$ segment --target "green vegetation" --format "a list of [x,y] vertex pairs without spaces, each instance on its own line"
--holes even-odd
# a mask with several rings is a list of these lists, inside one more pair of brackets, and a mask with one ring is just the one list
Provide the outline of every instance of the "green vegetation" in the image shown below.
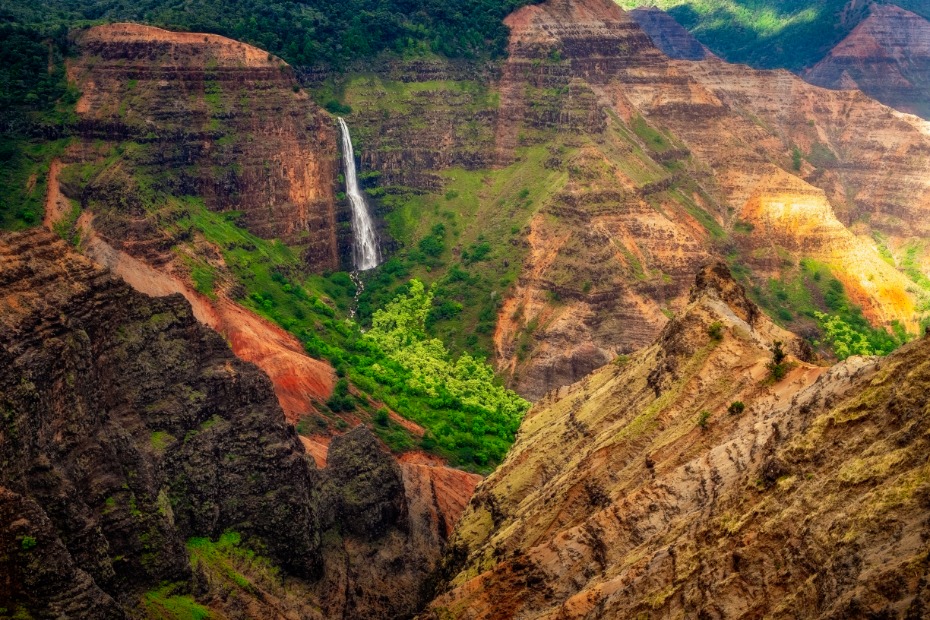
[[175,439],[171,434],[161,431],[153,431],[150,435],[150,443],[153,449],[159,452],[163,452],[169,443],[173,442]]
[[33,549],[37,545],[37,541],[35,537],[29,535],[25,535],[20,538],[20,548],[24,551],[29,551]]
[[[332,414],[353,411],[362,412],[377,422],[373,429],[394,451],[416,448],[416,440],[398,424],[375,413],[385,406],[424,427],[427,431],[419,446],[444,456],[457,465],[487,471],[502,459],[511,442],[527,403],[497,385],[492,369],[479,359],[467,354],[453,358],[431,328],[458,311],[450,299],[437,303],[434,297],[438,285],[429,290],[417,279],[395,288],[396,298],[372,313],[372,328],[363,334],[358,323],[338,318],[346,313],[354,293],[354,284],[345,272],[324,277],[304,274],[298,254],[280,242],[260,239],[235,225],[237,214],[219,214],[207,210],[200,199],[163,197],[164,203],[154,199],[154,216],[166,227],[200,234],[221,249],[225,264],[242,288],[240,303],[284,327],[299,338],[311,356],[329,360],[341,375],[333,394],[326,404]],[[198,258],[189,258],[192,267],[216,277],[215,267]],[[430,232],[438,237],[446,234],[434,227]],[[341,420],[334,417],[330,422],[338,427]]]
[[467,354],[452,359],[442,342],[426,334],[426,321],[432,307],[433,297],[420,281],[412,280],[408,294],[400,296],[374,315],[371,329],[364,335],[363,342],[372,345],[372,364],[361,364],[357,371],[369,378],[398,387],[405,396],[419,397],[429,408],[415,408],[409,411],[413,420],[432,429],[439,448],[453,452],[458,450],[460,460],[468,454],[479,466],[502,459],[529,404],[513,393],[495,384],[493,370],[485,363]]
[[[790,329],[808,338],[814,346],[826,345],[840,360],[855,354],[866,355],[886,355],[909,339],[903,327],[896,323],[890,326],[890,330],[873,327],[854,303],[848,297],[842,284],[832,273],[828,266],[811,260],[802,260],[798,269],[786,269],[781,278],[769,280],[764,287],[750,283],[749,289],[752,297],[775,319]],[[738,264],[731,263],[734,274],[744,281],[750,280],[747,271]]]
[[709,411],[703,410],[700,414],[697,421],[697,425],[702,431],[707,429],[711,415]]
[[707,329],[708,334],[712,340],[719,341],[723,339],[723,324],[720,322],[713,322]]
[[[857,22],[851,19],[841,22],[839,16],[849,4],[848,0],[823,0],[817,3],[806,0],[649,0],[617,0],[621,6],[628,9],[647,4],[656,5],[665,10],[714,52],[732,62],[748,63],[758,67],[770,68],[781,67],[797,70],[815,63],[854,28]],[[902,0],[893,3],[930,19],[930,6],[923,0]],[[846,12],[850,18],[856,17],[855,13]],[[864,16],[866,11],[860,9],[860,16]]]
[[191,559],[191,567],[205,569],[213,576],[224,580],[229,586],[250,592],[254,590],[253,581],[258,578],[275,581],[279,580],[279,571],[266,559],[257,555],[243,544],[240,533],[227,531],[215,541],[208,538],[197,537],[187,540],[187,549]]
[[781,381],[785,376],[790,368],[788,363],[785,362],[787,355],[783,348],[783,342],[779,341],[775,341],[772,348],[772,359],[768,366],[770,373],[770,377],[775,381]]
[[4,119],[0,127],[0,213],[0,229],[21,229],[38,224],[42,220],[47,174],[51,159],[62,152],[67,143],[67,123],[79,94],[67,86],[64,68],[64,58],[67,52],[66,29],[58,29],[50,36],[36,30],[5,24],[0,26],[0,118]]
[[147,617],[153,620],[205,620],[211,617],[208,609],[194,601],[193,597],[188,594],[180,594],[185,586],[181,584],[173,584],[167,583],[143,595],[142,601]]
[[802,154],[799,148],[796,145],[792,150],[792,168],[796,171],[800,171],[802,166]]
[[287,0],[201,0],[193,4],[161,0],[138,3],[97,0],[39,0],[31,3],[1,0],[0,14],[8,20],[49,28],[66,25],[120,21],[133,21],[188,31],[216,33],[253,44],[279,55],[292,64],[309,65],[324,63],[340,65],[369,58],[383,52],[405,55],[439,54],[455,57],[484,57],[501,55],[505,50],[507,30],[501,21],[509,12],[532,0],[465,0],[451,4],[442,0],[422,0],[412,3],[401,0],[305,0],[298,2]]
[[729,405],[727,410],[730,415],[738,415],[742,414],[745,409],[745,404],[741,401],[734,401]]

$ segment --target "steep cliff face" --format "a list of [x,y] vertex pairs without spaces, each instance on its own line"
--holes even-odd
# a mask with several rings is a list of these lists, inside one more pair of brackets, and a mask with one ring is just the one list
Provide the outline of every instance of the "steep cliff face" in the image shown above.
[[338,154],[332,121],[298,89],[292,70],[282,61],[262,50],[218,36],[174,32],[133,24],[98,26],[78,33],[75,42],[80,55],[70,64],[69,75],[83,94],[77,105],[80,132],[87,141],[131,140],[136,146],[123,150],[118,163],[93,180],[78,199],[111,207],[101,214],[99,229],[120,249],[128,230],[152,244],[164,243],[163,232],[147,220],[145,194],[154,190],[173,195],[201,197],[210,210],[240,212],[243,225],[263,238],[279,238],[305,249],[308,264],[319,271],[339,267],[334,190]]
[[[93,579],[74,571],[76,581],[92,583],[118,599],[157,583],[191,578],[183,541],[191,535],[217,535],[227,529],[239,530],[259,543],[276,562],[298,575],[315,576],[320,569],[319,529],[311,497],[311,468],[292,429],[285,424],[267,377],[233,357],[220,337],[199,325],[180,297],[150,298],[137,293],[101,268],[66,250],[65,244],[44,231],[6,236],[2,242],[2,348],[4,374],[0,390],[6,422],[0,452],[3,458],[2,483],[10,492],[41,508],[34,537],[37,550],[53,547],[63,563],[69,559]],[[29,609],[42,610],[45,602],[28,591],[14,593]],[[43,524],[51,519],[53,531]]]
[[74,253],[49,232],[33,231],[0,237],[0,362],[6,371],[0,379],[0,413],[5,417],[0,440],[0,546],[0,607],[10,613],[120,618],[126,613],[157,616],[167,595],[217,612],[222,617],[393,617],[412,613],[420,603],[421,585],[432,571],[464,500],[427,488],[442,477],[441,468],[408,474],[363,426],[332,441],[327,469],[317,471],[283,414],[267,375],[236,358],[220,336],[198,323],[181,295],[152,298],[137,292],[103,268]]
[[798,256],[828,264],[843,283],[847,294],[863,307],[865,313],[877,324],[888,324],[896,320],[916,332],[916,310],[913,296],[908,292],[914,288],[913,283],[878,254],[872,239],[855,235],[838,221],[823,191],[779,169],[768,179],[760,182],[740,213],[741,222],[749,224],[750,231],[744,235],[736,235],[737,242],[743,247],[747,263],[758,273],[776,277],[782,267],[784,255]]
[[[510,53],[500,82],[501,110],[498,122],[497,154],[500,164],[517,160],[529,145],[558,143],[555,153],[574,149],[574,155],[552,158],[568,172],[569,190],[553,196],[531,221],[526,239],[528,252],[518,283],[501,309],[494,343],[501,367],[511,373],[513,385],[531,398],[576,379],[619,352],[628,352],[651,341],[674,311],[682,309],[694,271],[710,256],[733,252],[729,238],[745,205],[758,192],[790,195],[802,181],[825,192],[824,213],[832,210],[828,234],[805,239],[808,229],[785,221],[779,230],[787,240],[779,257],[763,234],[740,238],[735,261],[756,266],[761,281],[777,272],[775,263],[827,258],[839,277],[877,325],[896,319],[914,326],[914,285],[883,263],[874,244],[859,237],[875,231],[897,239],[926,234],[920,214],[930,205],[930,183],[923,171],[930,162],[930,125],[873,102],[857,92],[831,92],[816,88],[785,72],[761,72],[709,58],[698,62],[668,60],[626,13],[608,1],[554,1],[522,8],[506,19],[511,30]],[[858,224],[858,237],[844,229]],[[894,172],[884,165],[893,160]]]
[[804,77],[813,84],[836,89],[857,89],[882,102],[899,110],[930,118],[930,21],[894,5],[872,4],[868,16],[842,41],[814,66],[803,73]]
[[927,612],[927,545],[926,384],[930,349],[925,341],[914,343],[887,359],[853,358],[829,370],[788,356],[783,376],[772,371],[775,344],[791,337],[767,320],[720,264],[701,270],[686,309],[665,327],[655,344],[539,401],[526,419],[508,460],[480,486],[458,529],[447,563],[447,590],[431,603],[431,617],[491,618],[746,617],[919,617]]

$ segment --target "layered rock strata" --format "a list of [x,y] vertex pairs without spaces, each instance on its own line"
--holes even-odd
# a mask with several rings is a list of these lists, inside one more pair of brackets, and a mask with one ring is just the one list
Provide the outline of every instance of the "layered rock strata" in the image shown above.
[[928,610],[927,517],[928,510],[926,382],[930,379],[930,347],[926,341],[915,342],[887,359],[852,358],[829,370],[792,358],[783,378],[772,375],[773,348],[791,337],[770,323],[720,265],[701,270],[685,311],[666,326],[654,345],[608,366],[536,404],[523,422],[516,444],[504,464],[477,489],[447,555],[445,590],[431,603],[429,618],[602,618],[671,616],[808,618],[921,617]]

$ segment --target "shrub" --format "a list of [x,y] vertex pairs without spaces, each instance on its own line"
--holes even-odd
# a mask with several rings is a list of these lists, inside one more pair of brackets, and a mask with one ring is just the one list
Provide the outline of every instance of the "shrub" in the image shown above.
[[708,326],[707,330],[708,334],[712,340],[718,341],[722,340],[723,336],[723,326],[721,322],[715,322]]
[[789,368],[785,361],[787,354],[783,348],[783,342],[779,341],[775,341],[772,350],[773,355],[772,360],[769,364],[770,375],[776,382],[782,380],[785,376]]
[[374,418],[375,423],[383,427],[387,427],[389,423],[389,413],[387,409],[381,406],[376,412]]
[[745,404],[741,401],[734,401],[729,405],[728,410],[729,415],[740,415],[745,409]]
[[328,408],[335,413],[346,411],[350,411],[355,409],[355,403],[349,392],[349,383],[345,378],[337,380],[332,396],[325,402]]
[[700,414],[697,421],[697,425],[704,431],[708,427],[709,419],[711,415],[709,411],[704,410]]

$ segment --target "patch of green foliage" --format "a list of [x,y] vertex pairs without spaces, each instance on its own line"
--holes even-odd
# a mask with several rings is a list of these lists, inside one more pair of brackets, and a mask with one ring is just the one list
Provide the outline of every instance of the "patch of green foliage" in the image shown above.
[[727,410],[730,415],[738,415],[742,414],[745,409],[745,404],[741,401],[734,401],[729,405]]
[[[865,18],[868,3],[861,5],[858,15],[850,11],[845,12],[848,19],[841,21],[840,16],[849,4],[848,0],[823,0],[817,3],[806,0],[658,0],[647,2],[643,0],[617,0],[621,6],[628,9],[645,4],[653,4],[667,11],[679,22],[715,53],[730,61],[750,64],[757,67],[770,68],[781,67],[798,70],[816,63],[857,25],[857,18]],[[904,0],[895,4],[916,12],[926,18],[930,18],[930,7],[922,0]]]
[[165,450],[168,444],[176,439],[169,433],[162,431],[153,431],[150,435],[150,443],[153,449],[160,452]]
[[[910,338],[901,325],[894,323],[888,329],[873,327],[863,314],[861,309],[849,299],[842,284],[832,273],[828,266],[806,258],[800,262],[799,269],[786,271],[780,279],[769,280],[765,286],[748,286],[750,294],[771,316],[797,333],[806,334],[815,346],[826,344],[839,359],[844,359],[850,355],[886,355]],[[733,274],[747,283],[750,277],[745,270],[734,269]]]
[[227,585],[249,592],[254,590],[253,580],[259,576],[263,579],[279,580],[279,573],[269,560],[256,554],[243,543],[241,535],[237,532],[226,531],[216,541],[202,537],[195,537],[188,540],[186,544],[193,568],[200,568],[208,572],[214,577],[226,581]]
[[709,420],[711,416],[710,412],[705,410],[700,413],[697,422],[698,427],[703,431],[707,429],[709,424]]
[[[435,301],[435,292],[416,280],[397,287],[394,299],[372,313],[372,327],[364,334],[357,323],[343,319],[356,288],[346,273],[337,273],[324,277],[305,274],[298,254],[280,242],[263,240],[236,226],[236,217],[207,210],[199,199],[174,200],[171,219],[174,226],[198,232],[221,249],[225,263],[241,285],[244,296],[238,301],[295,334],[311,356],[330,361],[341,376],[327,405],[334,414],[364,408],[377,420],[373,403],[381,403],[427,429],[420,446],[448,458],[455,464],[486,472],[501,460],[512,442],[527,403],[499,386],[489,365],[466,353],[455,359],[430,330],[430,326],[462,309]],[[390,420],[386,424],[374,423],[374,431],[395,451],[417,447],[409,432]],[[433,227],[431,234],[446,234]],[[389,264],[378,271],[392,269]]]
[[478,57],[499,56],[505,51],[507,32],[502,19],[514,9],[533,0],[462,0],[453,4],[442,0],[419,0],[413,3],[402,0],[240,0],[200,0],[195,3],[179,3],[172,0],[156,0],[140,3],[99,0],[39,0],[29,3],[12,0],[2,0],[0,8],[5,16],[21,23],[48,25],[126,21],[146,23],[181,30],[216,33],[259,46],[296,65],[332,64],[339,65],[372,57],[385,51],[404,56],[434,53],[454,57]]
[[789,370],[789,366],[785,361],[787,354],[784,350],[782,341],[775,341],[772,348],[772,359],[768,365],[770,376],[774,381],[781,381],[785,376]]
[[67,144],[68,122],[79,93],[68,87],[65,77],[64,58],[67,52],[67,29],[57,29],[51,34],[3,23],[0,27],[0,119],[0,182],[0,229],[22,229],[39,224],[43,215],[48,169],[52,158],[61,153]]
[[212,616],[207,608],[199,604],[188,594],[181,594],[182,586],[178,584],[162,584],[159,588],[145,593],[142,597],[142,605],[148,618],[155,620],[206,620]]
[[29,551],[37,545],[37,541],[35,537],[29,535],[25,535],[20,538],[20,548],[24,551]]

